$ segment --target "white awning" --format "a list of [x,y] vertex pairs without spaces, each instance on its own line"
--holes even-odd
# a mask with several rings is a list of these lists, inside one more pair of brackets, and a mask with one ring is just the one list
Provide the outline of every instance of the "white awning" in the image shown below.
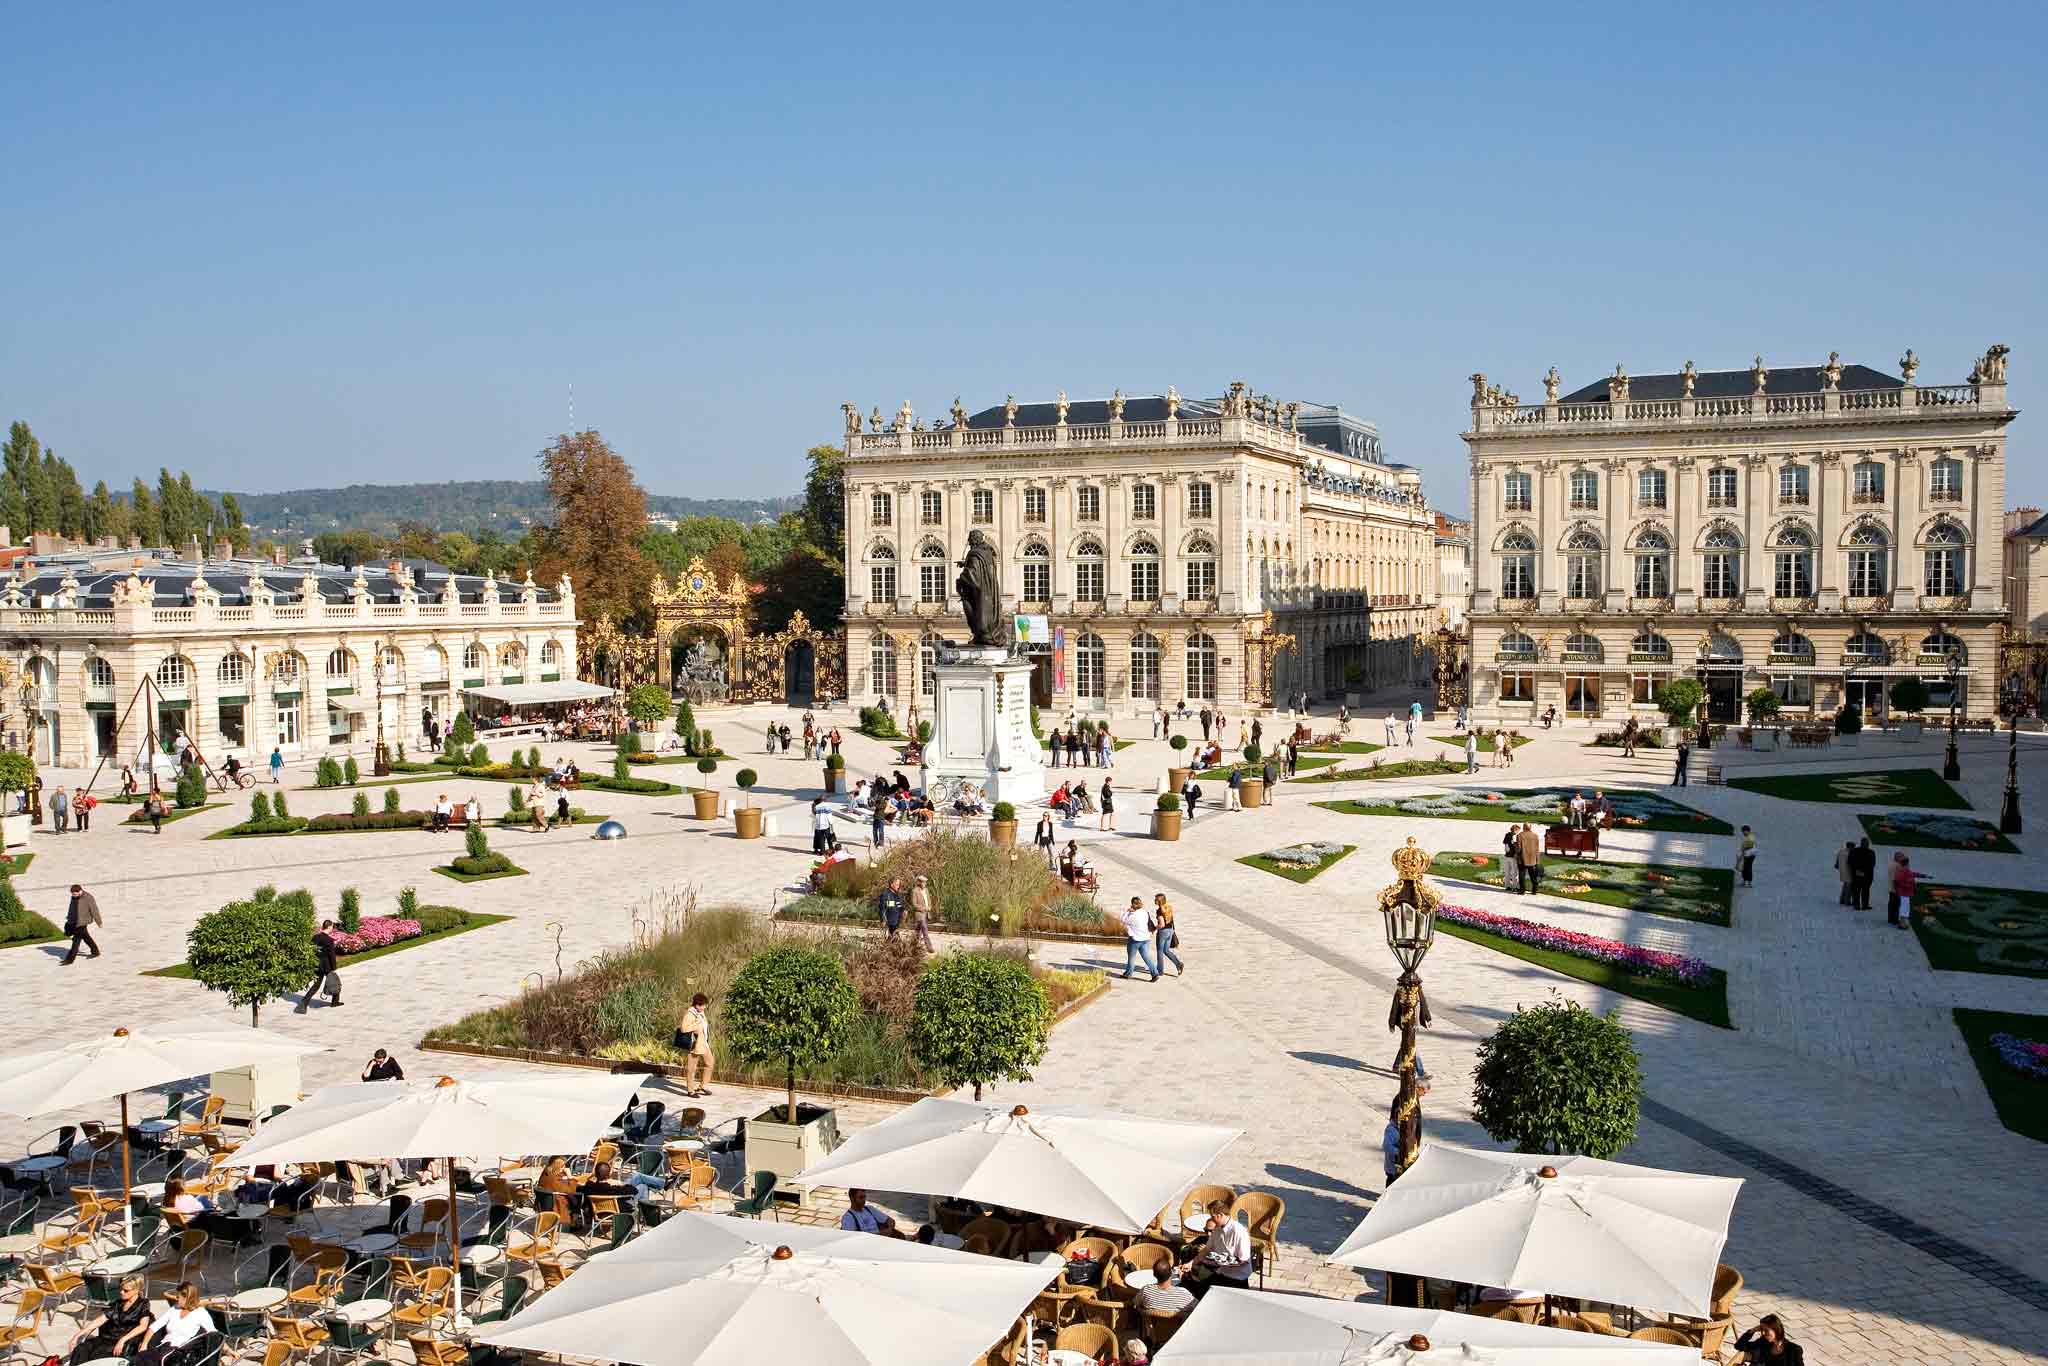
[[468,697],[502,703],[511,706],[537,705],[595,700],[615,696],[615,690],[600,685],[574,680],[566,681],[512,684],[472,687],[463,690]]
[[331,708],[345,713],[360,714],[368,713],[372,704],[369,699],[353,694],[327,694],[326,699],[327,705]]

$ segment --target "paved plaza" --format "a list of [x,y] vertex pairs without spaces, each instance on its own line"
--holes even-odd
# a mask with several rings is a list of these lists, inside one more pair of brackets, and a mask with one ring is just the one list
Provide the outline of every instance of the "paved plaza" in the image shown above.
[[[1730,927],[1444,882],[1445,899],[1694,955],[1726,971],[1733,1030],[1720,1029],[1442,934],[1422,969],[1435,1021],[1421,1048],[1435,1085],[1424,1106],[1428,1134],[1455,1142],[1489,1143],[1470,1116],[1470,1073],[1477,1045],[1515,1005],[1560,996],[1620,1014],[1644,1055],[1648,1101],[1627,1161],[1744,1178],[1725,1259],[1744,1273],[1738,1323],[1778,1311],[1815,1362],[2004,1362],[2048,1355],[2048,1147],[2002,1128],[1951,1017],[1954,1007],[2048,1014],[2048,979],[1932,970],[1914,936],[1838,906],[1832,856],[1873,806],[1788,801],[1718,785],[1665,794],[1761,837],[1756,888],[1737,891]],[[1483,821],[1349,816],[1313,803],[1455,787],[1658,786],[1670,780],[1669,754],[1591,749],[1586,726],[1539,733],[1510,769],[1428,780],[1282,785],[1272,807],[1239,814],[1205,808],[1177,844],[1147,839],[1144,814],[1170,753],[1140,722],[1123,724],[1139,742],[1117,755],[1118,833],[1074,827],[1101,873],[1104,905],[1163,889],[1179,909],[1185,977],[1124,982],[1060,1028],[1034,1081],[996,1089],[1001,1100],[1083,1102],[1244,1128],[1213,1176],[1286,1199],[1280,1283],[1346,1297],[1380,1293],[1371,1277],[1321,1265],[1381,1190],[1379,1134],[1394,1086],[1385,1020],[1393,973],[1373,895],[1393,877],[1388,855],[1410,834],[1429,850],[1495,850],[1503,826]],[[417,1051],[422,1032],[621,943],[668,896],[769,910],[796,887],[811,862],[802,808],[816,792],[817,764],[761,754],[761,728],[783,710],[699,710],[737,761],[720,767],[721,788],[742,764],[760,771],[755,803],[786,812],[776,836],[749,844],[689,815],[688,801],[590,792],[582,804],[627,824],[627,840],[600,844],[585,830],[493,833],[493,844],[533,875],[459,886],[429,870],[455,852],[456,837],[407,832],[217,841],[203,838],[246,815],[247,797],[147,834],[105,807],[90,834],[36,837],[34,865],[15,882],[28,906],[60,921],[71,881],[93,889],[106,918],[103,958],[62,969],[50,945],[0,952],[0,991],[12,1037],[80,1033],[227,1009],[195,983],[137,975],[177,961],[195,917],[262,884],[308,888],[327,912],[345,885],[360,889],[366,914],[384,913],[406,885],[433,901],[512,920],[343,970],[347,1005],[299,1015],[273,1004],[264,1025],[334,1045],[305,1066],[309,1085],[355,1078],[372,1048],[390,1047],[413,1077],[505,1067]],[[1767,755],[1716,751],[1728,775],[1940,767],[1940,742],[1871,737],[1856,748]],[[2015,854],[1912,849],[1914,867],[1938,880],[2036,889],[2048,884],[2040,835],[2025,834]],[[1733,837],[1622,831],[1603,839],[1603,858],[1727,867]],[[1357,852],[1305,885],[1236,862],[1239,857],[1310,837],[1358,845]],[[1980,819],[1997,819],[2006,740],[1980,733],[1965,739],[1961,788]],[[854,776],[895,767],[894,749],[852,734],[851,716],[838,716]],[[2031,813],[2046,810],[2048,750],[2021,739],[2021,771]],[[503,810],[504,785],[433,783],[401,787],[409,807],[442,790]],[[1043,962],[1120,969],[1122,957],[1091,946],[1040,944]],[[1446,719],[1384,757],[1448,756]],[[351,793],[292,791],[295,815],[347,810]],[[719,1085],[712,1118],[757,1112],[762,1094]],[[847,1125],[871,1123],[890,1107],[865,1101],[840,1107]],[[0,1122],[15,1146],[53,1124]],[[311,769],[287,769],[286,788],[311,786]],[[1382,739],[1374,711],[1352,734]],[[584,765],[606,762],[597,747],[577,748]]]

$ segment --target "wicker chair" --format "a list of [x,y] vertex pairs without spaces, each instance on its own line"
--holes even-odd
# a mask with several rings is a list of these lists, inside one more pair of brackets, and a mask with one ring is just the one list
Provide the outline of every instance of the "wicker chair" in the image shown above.
[[[0,1329],[0,1352],[9,1355],[30,1355],[22,1344],[35,1340],[41,1348],[40,1321],[45,1313],[45,1292],[35,1289],[24,1289],[17,1302],[13,1321]],[[37,1355],[48,1355],[46,1346]]]
[[1137,1314],[1142,1330],[1141,1335],[1155,1352],[1169,1341],[1186,1319],[1187,1314],[1153,1310],[1138,1309]]
[[1732,1317],[1734,1298],[1744,1285],[1744,1279],[1739,1271],[1725,1264],[1717,1264],[1710,1300],[1710,1317],[1715,1318]]
[[470,1349],[464,1344],[419,1334],[408,1335],[407,1341],[419,1366],[464,1366]]
[[1236,1192],[1226,1185],[1196,1185],[1184,1197],[1179,1208],[1178,1215],[1170,1232],[1177,1238],[1185,1240],[1188,1236],[1183,1231],[1187,1220],[1197,1213],[1205,1211],[1210,1203],[1221,1199],[1226,1205],[1234,1204]]
[[1627,1335],[1634,1340],[1684,1346],[1698,1346],[1695,1341],[1679,1330],[1661,1325],[1653,1325],[1637,1329]]
[[48,1267],[32,1263],[23,1267],[35,1290],[51,1301],[60,1301],[84,1286],[84,1278],[76,1272]]
[[340,1248],[322,1247],[314,1252],[308,1264],[314,1272],[310,1281],[289,1291],[286,1302],[293,1305],[304,1305],[315,1309],[328,1305],[340,1297],[349,1266],[349,1255]]
[[1473,1316],[1510,1321],[1525,1324],[1535,1324],[1541,1309],[1541,1300],[1517,1300],[1513,1301],[1482,1301],[1474,1305],[1470,1312]]
[[970,1221],[958,1231],[964,1242],[967,1238],[979,1238],[986,1243],[988,1250],[987,1255],[1006,1256],[1015,1232],[1014,1226],[1005,1221],[984,1215]]
[[209,1134],[219,1137],[222,1132],[221,1126],[226,1104],[225,1098],[218,1095],[210,1095],[203,1105],[199,1119],[180,1123],[176,1131],[180,1138],[197,1139]]
[[538,1215],[531,1236],[524,1242],[508,1243],[505,1254],[510,1261],[535,1262],[544,1257],[556,1255],[561,1217],[552,1211],[544,1211]]
[[1100,1362],[1111,1362],[1117,1355],[1117,1342],[1112,1329],[1096,1323],[1076,1323],[1060,1329],[1055,1340],[1055,1349],[1082,1352]]
[[1140,1241],[1131,1243],[1121,1254],[1121,1261],[1133,1267],[1155,1273],[1162,1264],[1170,1266],[1175,1262],[1175,1254],[1172,1248],[1158,1242]]
[[424,1329],[429,1329],[434,1321],[452,1313],[452,1301],[455,1273],[450,1267],[434,1266],[426,1270],[418,1298],[393,1310],[391,1320],[394,1325]]
[[1266,1267],[1270,1268],[1278,1263],[1278,1230],[1285,1213],[1285,1202],[1281,1197],[1265,1192],[1249,1191],[1237,1197],[1232,1213],[1233,1217],[1240,1215],[1245,1217],[1251,1242],[1264,1252]]
[[290,1353],[326,1351],[329,1342],[329,1335],[324,1327],[307,1320],[284,1316],[270,1316],[268,1320],[273,1342],[284,1343]]

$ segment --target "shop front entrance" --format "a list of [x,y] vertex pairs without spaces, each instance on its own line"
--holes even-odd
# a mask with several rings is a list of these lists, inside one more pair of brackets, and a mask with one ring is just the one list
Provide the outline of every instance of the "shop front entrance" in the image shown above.
[[1568,716],[1597,717],[1601,710],[1600,687],[1600,676],[1596,674],[1577,674],[1567,673],[1564,677],[1565,710]]
[[1734,723],[1740,719],[1741,669],[1700,669],[1698,676],[1707,693],[1705,708],[1706,720],[1716,723]]

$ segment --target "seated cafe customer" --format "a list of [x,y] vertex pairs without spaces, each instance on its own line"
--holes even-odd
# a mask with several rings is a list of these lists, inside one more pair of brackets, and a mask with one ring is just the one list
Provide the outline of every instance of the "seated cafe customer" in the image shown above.
[[1143,1286],[1132,1297],[1132,1305],[1141,1312],[1181,1315],[1191,1311],[1197,1299],[1180,1282],[1180,1269],[1162,1258],[1155,1270],[1158,1278],[1154,1284]]
[[129,1357],[137,1350],[150,1321],[148,1298],[144,1292],[144,1278],[137,1273],[121,1278],[117,1297],[107,1308],[107,1313],[92,1332],[82,1335],[74,1345],[70,1354],[71,1366],[82,1366],[86,1362],[112,1357]]
[[864,1189],[854,1188],[849,1190],[849,1208],[841,1218],[839,1226],[844,1231],[873,1233],[898,1238],[903,1237],[890,1216],[870,1206],[867,1201],[867,1193]]
[[1776,1314],[1767,1314],[1752,1328],[1739,1336],[1734,1345],[1738,1361],[1744,1366],[1803,1366],[1803,1348],[1789,1340],[1783,1324]]
[[1247,1289],[1253,1268],[1251,1242],[1246,1227],[1231,1216],[1231,1202],[1218,1199],[1207,1205],[1209,1221],[1205,1247],[1189,1267],[1194,1283],[1190,1291],[1199,1300],[1211,1288],[1219,1284],[1230,1288]]
[[191,1280],[179,1284],[164,1309],[154,1319],[145,1331],[140,1349],[131,1359],[139,1366],[182,1366],[198,1360],[204,1351],[204,1337],[217,1329],[208,1311],[201,1306],[198,1288]]

